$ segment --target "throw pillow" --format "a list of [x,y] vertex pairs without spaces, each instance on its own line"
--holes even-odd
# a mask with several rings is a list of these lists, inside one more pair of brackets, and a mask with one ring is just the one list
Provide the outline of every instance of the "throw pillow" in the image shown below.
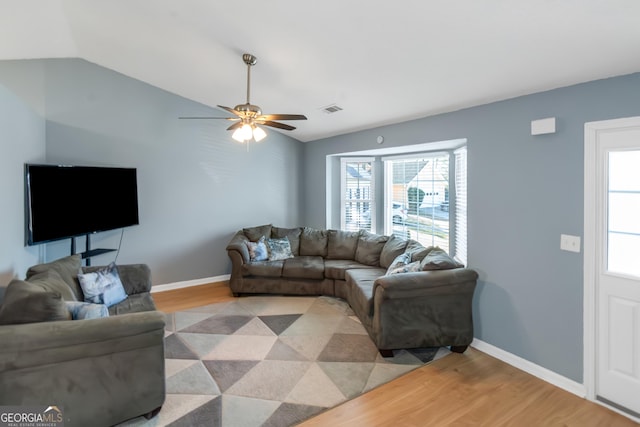
[[386,274],[394,274],[392,272],[411,263],[411,254],[409,253],[405,253],[398,255],[389,266],[387,270]]
[[37,285],[21,280],[15,279],[10,282],[5,291],[3,303],[0,307],[0,325],[33,323],[50,321],[67,320],[71,319],[70,313],[66,308],[65,302],[59,293],[48,291]]
[[420,261],[416,261],[402,266],[397,267],[397,268],[387,272],[388,275],[405,273],[421,271],[420,265]]
[[438,247],[436,247],[427,254],[421,262],[421,270],[443,270],[457,268],[462,266],[448,255],[445,251]]
[[420,261],[435,247],[431,246],[425,247],[417,241],[410,239],[405,250],[405,252],[412,254],[412,261]]
[[71,314],[73,320],[79,320],[109,317],[109,312],[107,306],[103,304],[96,304],[84,302],[69,301],[65,303],[67,308]]
[[251,262],[258,261],[263,261],[268,259],[268,250],[265,242],[265,238],[266,237],[262,236],[255,242],[250,241],[246,242],[249,252]]
[[286,238],[274,239],[267,239],[267,245],[269,253],[269,261],[274,261],[288,259],[294,257],[292,253],[290,244],[289,239],[285,237]]
[[125,290],[118,274],[117,267],[113,261],[111,264],[94,272],[86,273],[79,272],[78,277],[79,281],[84,294],[84,301],[96,304],[103,304],[109,307],[124,301],[127,297]]
[[271,238],[288,238],[290,245],[292,254],[295,256],[299,254],[300,242],[300,237],[302,232],[302,228],[282,228],[273,226],[271,230]]

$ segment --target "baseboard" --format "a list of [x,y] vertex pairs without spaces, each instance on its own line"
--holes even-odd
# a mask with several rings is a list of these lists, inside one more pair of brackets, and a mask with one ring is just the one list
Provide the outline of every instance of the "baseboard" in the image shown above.
[[472,347],[530,374],[555,386],[565,390],[582,398],[586,398],[587,394],[586,386],[527,360],[478,339],[475,338],[471,344]]
[[167,284],[155,285],[151,287],[151,293],[168,291],[207,284],[211,283],[227,281],[230,279],[230,275],[228,273],[227,275],[223,275],[191,280],[187,281],[177,282]]

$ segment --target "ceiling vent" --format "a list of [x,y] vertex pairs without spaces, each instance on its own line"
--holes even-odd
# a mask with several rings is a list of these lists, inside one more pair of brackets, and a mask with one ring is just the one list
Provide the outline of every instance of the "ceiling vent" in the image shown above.
[[328,106],[322,108],[322,111],[328,114],[337,113],[335,112],[341,111],[344,109],[340,107],[335,104],[332,104]]

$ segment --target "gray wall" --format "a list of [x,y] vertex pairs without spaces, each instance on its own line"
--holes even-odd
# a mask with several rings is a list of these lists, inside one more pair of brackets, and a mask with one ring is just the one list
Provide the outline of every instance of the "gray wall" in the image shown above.
[[[140,225],[126,228],[117,262],[121,264],[142,262],[151,265],[154,285],[229,274],[230,264],[224,247],[238,228],[271,222],[281,226],[300,225],[301,193],[302,144],[275,131],[268,130],[268,136],[261,144],[243,145],[235,143],[226,128],[230,123],[224,120],[208,121],[177,120],[180,115],[198,115],[219,116],[223,113],[82,60],[62,59],[35,61],[19,61],[24,69],[43,69],[44,81],[42,86],[46,124],[40,121],[41,134],[46,133],[46,162],[51,163],[137,167],[140,219]],[[4,247],[3,266],[25,250],[23,242],[23,205],[16,203],[11,210],[11,228],[19,231],[19,238]],[[28,157],[23,155],[11,160],[11,169],[0,172],[12,179],[2,182],[2,193],[11,193],[14,200],[23,194],[22,167]],[[78,194],[78,209],[95,209],[109,200],[109,194]],[[121,231],[98,233],[92,237],[92,247],[118,247]],[[69,239],[46,244],[46,260],[52,260],[69,254]],[[18,95],[0,94],[0,103],[6,103],[16,96],[26,97],[23,80],[14,86]],[[106,264],[114,259],[114,253],[93,258],[93,265]],[[3,139],[3,150],[15,150],[11,138]],[[0,61],[0,76],[7,65]],[[84,247],[84,239],[78,239],[79,249]],[[17,274],[25,274],[22,265]]]
[[[480,277],[474,300],[475,337],[581,383],[583,374],[583,255],[559,250],[560,233],[582,236],[583,230],[583,127],[585,122],[640,115],[640,73],[592,82],[394,125],[321,140],[306,144],[305,225],[325,227],[326,155],[377,148],[376,135],[384,135],[386,147],[464,138],[468,139],[468,264],[479,272]],[[557,131],[554,135],[530,136],[530,121],[546,117],[557,117]]]
[[5,84],[19,81],[24,75],[24,71],[15,63],[7,63],[0,73],[0,301],[5,287],[13,277],[21,277],[29,266],[37,262],[41,256],[39,248],[25,247],[24,218],[24,163],[42,161],[45,156],[45,121],[41,114],[42,101],[39,97],[37,88],[41,87],[42,75],[38,68],[31,69],[32,87],[24,87],[28,102],[14,94]]

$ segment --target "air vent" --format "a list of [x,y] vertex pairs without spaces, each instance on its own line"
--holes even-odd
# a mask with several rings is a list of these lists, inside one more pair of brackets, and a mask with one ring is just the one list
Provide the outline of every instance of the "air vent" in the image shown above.
[[324,107],[322,107],[322,111],[328,114],[337,113],[335,112],[341,111],[344,109],[340,107],[335,104],[331,104],[331,105]]

